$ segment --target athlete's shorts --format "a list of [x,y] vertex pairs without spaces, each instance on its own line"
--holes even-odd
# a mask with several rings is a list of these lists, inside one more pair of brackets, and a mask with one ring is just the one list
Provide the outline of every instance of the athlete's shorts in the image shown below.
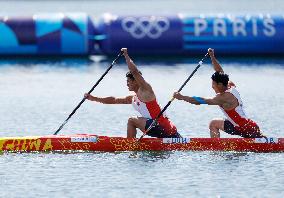
[[230,121],[226,119],[224,122],[224,131],[229,134],[234,135],[238,135],[245,138],[258,138],[265,137],[261,132],[258,126],[254,121],[250,120],[248,122],[246,125],[240,127],[238,126],[234,126]]
[[[154,125],[147,133],[148,136],[160,138],[180,138],[182,137],[177,131],[175,134],[169,135],[165,132],[164,128],[163,128],[157,123],[154,124]],[[147,130],[154,120],[152,119],[147,119],[146,123],[145,130]]]

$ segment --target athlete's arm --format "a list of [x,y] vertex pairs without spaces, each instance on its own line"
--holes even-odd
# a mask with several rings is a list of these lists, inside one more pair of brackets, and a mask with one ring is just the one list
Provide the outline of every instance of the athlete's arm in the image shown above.
[[208,98],[193,96],[194,97],[186,96],[185,96],[179,93],[180,92],[175,92],[173,96],[175,98],[179,100],[183,100],[189,103],[197,105],[203,104],[212,105],[223,105],[225,102],[223,96],[219,95],[213,98]]
[[[216,72],[220,72],[224,73],[224,70],[223,69],[216,58],[214,54],[214,49],[210,48],[209,47],[208,52],[209,53],[212,63],[213,67]],[[234,83],[231,81],[229,81],[228,84],[230,87],[236,87]]]
[[88,100],[93,101],[105,104],[131,104],[132,102],[133,95],[128,96],[124,97],[111,97],[113,96],[107,97],[97,97],[87,93],[83,96]]
[[216,58],[215,57],[214,53],[214,49],[209,48],[208,51],[210,57],[212,62],[213,67],[216,72],[220,72],[224,73],[224,70],[223,69]]
[[147,83],[143,77],[139,72],[139,71],[136,66],[132,60],[129,56],[127,50],[127,48],[122,48],[121,51],[123,51],[124,57],[125,55],[126,62],[130,71],[135,79],[136,81],[142,89],[152,90],[151,86]]

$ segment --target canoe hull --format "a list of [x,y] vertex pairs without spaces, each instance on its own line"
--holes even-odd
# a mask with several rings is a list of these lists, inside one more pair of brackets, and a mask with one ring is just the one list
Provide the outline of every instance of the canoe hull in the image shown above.
[[184,151],[226,151],[249,152],[284,152],[284,138],[146,138],[142,139],[140,143],[137,143],[137,139],[132,138],[114,137],[101,136],[85,134],[79,134],[75,135],[53,135],[45,136],[23,137],[10,137],[0,138],[0,151],[24,152],[35,151],[101,151],[105,152],[126,151],[171,151],[175,150]]

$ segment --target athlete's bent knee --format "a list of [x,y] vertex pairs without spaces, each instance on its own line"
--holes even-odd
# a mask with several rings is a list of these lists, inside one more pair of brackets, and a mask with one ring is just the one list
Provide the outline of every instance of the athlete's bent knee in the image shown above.
[[137,117],[130,117],[128,120],[128,124],[132,125],[136,125],[135,124],[137,120]]
[[212,120],[209,124],[209,128],[210,130],[214,130],[215,129],[219,127],[217,127],[218,125],[218,121],[216,120]]

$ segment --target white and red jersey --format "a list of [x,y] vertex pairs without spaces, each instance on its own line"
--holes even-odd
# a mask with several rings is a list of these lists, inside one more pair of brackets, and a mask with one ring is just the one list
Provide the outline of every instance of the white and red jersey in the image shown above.
[[[150,119],[155,119],[161,111],[161,109],[156,99],[153,100],[148,102],[144,102],[139,99],[137,95],[134,95],[132,100],[132,104],[135,110],[136,110],[140,113],[142,117]],[[160,116],[157,122],[158,122],[158,124],[164,128],[166,133],[167,133],[170,135],[176,133],[176,128],[172,122],[171,122],[165,114],[164,114]]]
[[228,120],[237,128],[242,131],[259,130],[259,129],[256,123],[248,118],[245,113],[243,106],[243,102],[242,101],[239,93],[235,87],[230,87],[226,92],[230,93],[236,98],[238,102],[238,106],[233,109],[229,110],[226,110],[220,106],[221,109]]
[[231,87],[231,88],[225,91],[226,92],[230,93],[236,98],[238,102],[238,106],[231,110],[226,110],[224,109],[220,106],[221,109],[228,120],[235,126],[240,126],[244,125],[247,119],[248,119],[243,108],[243,103],[242,101],[239,93],[235,87]]

